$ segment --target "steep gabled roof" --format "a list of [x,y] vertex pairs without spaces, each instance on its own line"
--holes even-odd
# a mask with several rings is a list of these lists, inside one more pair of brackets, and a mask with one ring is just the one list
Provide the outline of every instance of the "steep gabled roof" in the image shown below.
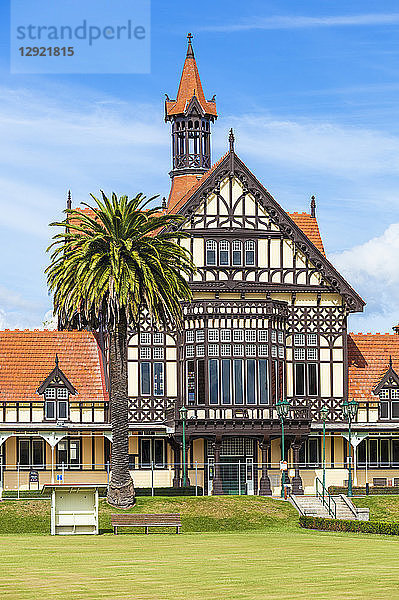
[[77,395],[77,390],[73,386],[67,377],[63,372],[59,366],[59,361],[58,354],[56,354],[55,362],[55,366],[53,370],[49,374],[45,380],[41,384],[37,390],[37,394],[43,394],[47,388],[52,382],[57,381],[62,381],[72,395]]
[[[233,173],[241,182],[244,188],[255,197],[256,201],[260,203],[280,229],[291,239],[295,242],[298,248],[314,265],[328,284],[330,289],[342,295],[351,311],[362,311],[365,303],[361,298],[328,260],[325,256],[316,219],[310,215],[296,213],[292,216],[284,210],[258,180],[231,148],[208,172],[203,175],[198,182],[173,204],[173,212],[189,216],[196,210],[222,179]],[[301,225],[311,234],[309,238],[302,229]]]
[[57,355],[63,372],[72,386],[77,392],[80,401],[108,401],[108,396],[105,383],[105,375],[101,349],[94,334],[87,331],[32,331],[6,330],[0,332],[0,400],[13,401],[38,401],[37,390],[48,377],[50,372],[54,369],[54,362]]
[[375,401],[376,399],[376,394],[382,386],[378,384],[383,383],[390,370],[390,361],[392,361],[392,369],[396,375],[399,371],[399,335],[386,333],[384,334],[372,334],[350,333],[348,337],[349,394],[349,399]]
[[189,103],[195,97],[198,101],[203,113],[217,118],[216,104],[214,99],[207,101],[204,94],[196,62],[191,42],[191,34],[188,35],[188,48],[179,86],[176,100],[171,100],[167,97],[165,104],[165,120],[173,115],[184,114]]

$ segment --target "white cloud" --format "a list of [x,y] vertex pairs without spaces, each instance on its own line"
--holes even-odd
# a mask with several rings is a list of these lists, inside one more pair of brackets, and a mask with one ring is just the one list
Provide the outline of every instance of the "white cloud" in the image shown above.
[[367,302],[364,314],[350,318],[350,329],[363,330],[374,332],[391,331],[392,326],[399,322],[399,269],[398,265],[399,247],[399,223],[393,223],[385,230],[381,236],[373,238],[363,244],[329,257],[339,270]]
[[258,17],[237,23],[202,27],[202,30],[218,32],[235,32],[253,30],[272,30],[309,28],[322,27],[365,26],[392,25],[399,24],[399,13],[372,13],[368,14],[327,16],[322,17],[300,16],[275,16],[263,18]]
[[339,175],[352,179],[364,174],[368,176],[375,174],[394,173],[399,170],[399,138],[381,131],[308,119],[286,120],[277,119],[267,114],[263,115],[253,115],[233,116],[227,119],[233,126],[236,132],[238,154],[241,150],[257,159],[286,165],[288,169],[292,165]]

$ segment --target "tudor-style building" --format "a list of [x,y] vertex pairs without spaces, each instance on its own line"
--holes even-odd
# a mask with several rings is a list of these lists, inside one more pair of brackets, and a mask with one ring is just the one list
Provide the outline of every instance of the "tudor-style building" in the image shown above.
[[[130,443],[130,464],[135,486],[182,486],[183,462],[188,466],[188,480],[203,487],[205,493],[277,494],[280,486],[281,426],[276,410],[277,402],[288,398],[291,407],[285,422],[285,454],[289,467],[287,478],[294,493],[312,493],[316,476],[321,476],[322,409],[327,407],[326,440],[327,484],[344,484],[347,479],[347,425],[342,416],[342,401],[355,398],[360,404],[352,442],[356,452],[355,483],[392,483],[399,477],[399,328],[392,335],[347,334],[349,314],[363,310],[364,302],[326,258],[316,218],[316,202],[312,196],[309,213],[287,213],[236,154],[233,131],[229,136],[227,152],[211,167],[211,128],[217,117],[216,102],[205,98],[190,38],[176,100],[165,99],[165,121],[171,125],[172,145],[171,189],[164,211],[185,217],[181,226],[190,236],[181,242],[191,251],[198,270],[190,282],[194,300],[183,304],[184,324],[183,332],[155,330],[144,314],[139,330],[130,332],[128,351]],[[38,471],[40,485],[62,476],[64,482],[107,482],[112,439],[108,405],[106,345],[100,335],[83,331],[5,332],[0,332],[0,480],[3,488],[29,487],[29,471]],[[186,457],[182,456],[184,414]]]

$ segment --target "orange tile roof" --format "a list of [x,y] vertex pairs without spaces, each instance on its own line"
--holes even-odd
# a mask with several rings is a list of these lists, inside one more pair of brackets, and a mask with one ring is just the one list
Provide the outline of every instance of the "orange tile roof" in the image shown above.
[[392,357],[393,367],[395,371],[399,374],[399,335],[386,333],[382,334],[374,334],[350,333],[348,337],[349,392],[349,399],[374,401],[378,398],[371,392],[379,382],[388,369],[390,357]]
[[318,224],[316,218],[307,213],[299,213],[296,212],[292,213],[287,213],[295,223],[303,232],[319,251],[325,256],[324,248],[320,233]]
[[216,104],[214,100],[208,102],[205,98],[196,62],[190,41],[189,41],[186,59],[184,64],[176,100],[171,100],[167,99],[165,103],[165,108],[166,116],[170,116],[184,113],[187,105],[191,100],[195,96],[206,114],[217,117]]
[[40,385],[47,377],[55,367],[56,353],[59,359],[59,367],[78,393],[75,398],[80,401],[108,401],[108,395],[106,391],[104,371],[101,353],[98,343],[94,334],[87,331],[32,331],[6,330],[0,332],[0,400],[17,401],[34,401],[40,399],[36,391]]
[[198,176],[193,174],[187,175],[178,175],[173,178],[172,185],[168,200],[167,214],[176,214],[180,209],[190,198],[199,187],[206,181],[228,154],[227,152],[205,173],[198,178]]

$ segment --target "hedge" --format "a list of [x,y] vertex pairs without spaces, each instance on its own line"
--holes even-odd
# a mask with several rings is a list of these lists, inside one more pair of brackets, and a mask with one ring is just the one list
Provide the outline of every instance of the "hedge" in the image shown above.
[[[386,486],[382,487],[378,486],[369,486],[369,495],[381,495],[388,494],[399,495],[399,486]],[[331,486],[327,489],[331,495],[336,495],[343,494],[347,495],[348,488],[344,487],[335,486]],[[354,496],[361,496],[366,495],[366,487],[353,487],[352,491]]]
[[367,533],[389,535],[399,535],[399,523],[390,523],[366,521],[330,519],[308,516],[300,516],[299,519],[300,526],[304,528],[327,531],[338,531]]
[[[186,487],[177,488],[169,487],[154,487],[154,496],[196,496],[196,490],[195,486],[188,486]],[[51,492],[48,488],[43,492],[40,490],[20,490],[19,495],[19,499],[43,498],[43,499],[51,497]],[[152,488],[136,488],[135,491],[137,497],[142,496],[152,496]],[[3,499],[18,499],[18,494],[17,490],[8,490],[3,492]],[[99,487],[99,497],[106,497],[106,486]],[[203,494],[203,488],[198,486],[197,489],[197,495],[202,496]]]

